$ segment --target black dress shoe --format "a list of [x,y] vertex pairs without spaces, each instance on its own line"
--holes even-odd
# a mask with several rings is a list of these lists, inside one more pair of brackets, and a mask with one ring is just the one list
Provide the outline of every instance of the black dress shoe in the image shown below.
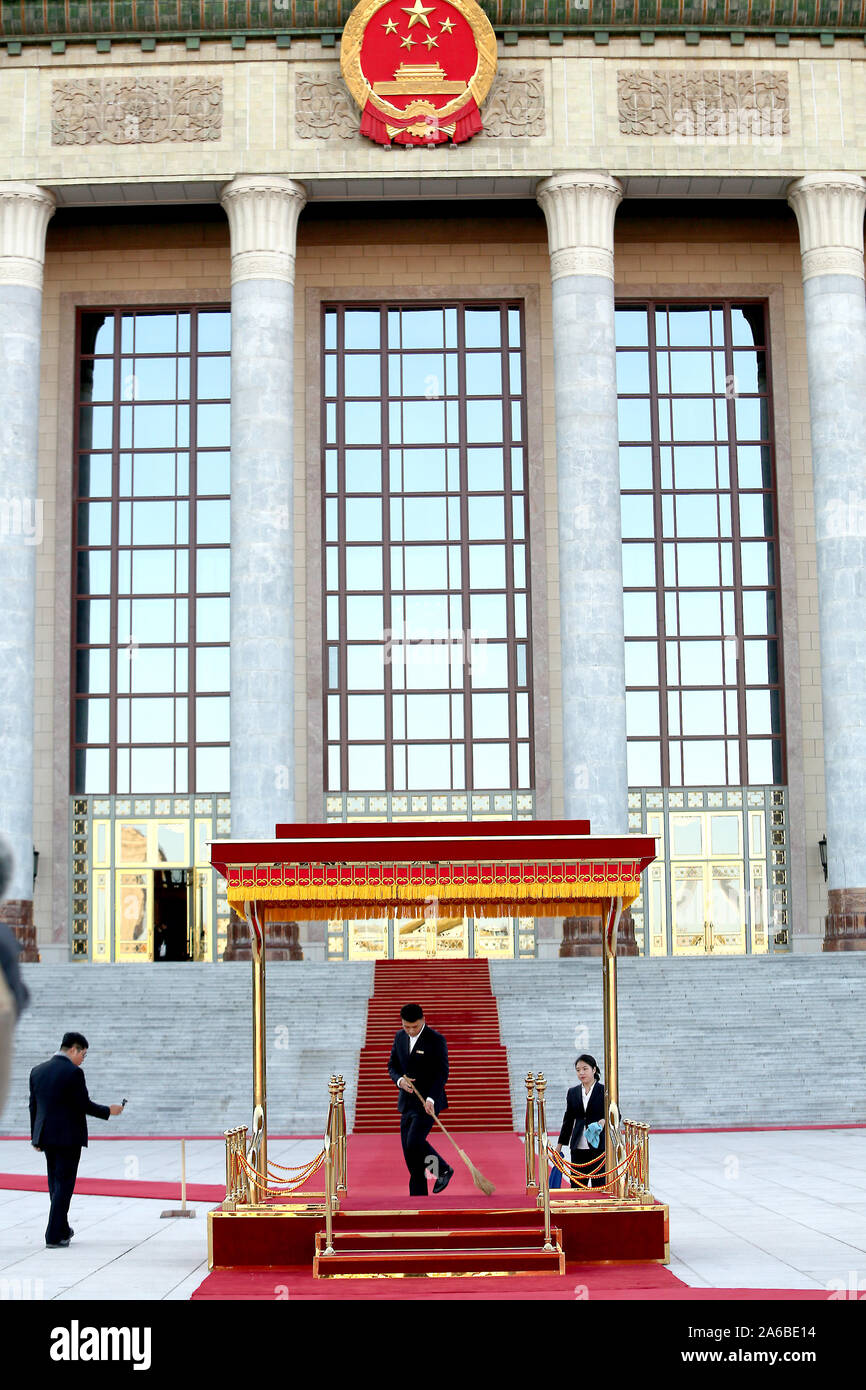
[[70,1238],[65,1239],[55,1243],[46,1242],[46,1248],[50,1248],[54,1249],[59,1248],[67,1248],[70,1244]]
[[453,1167],[447,1167],[435,1182],[432,1193],[437,1194],[443,1191],[448,1185],[454,1173]]

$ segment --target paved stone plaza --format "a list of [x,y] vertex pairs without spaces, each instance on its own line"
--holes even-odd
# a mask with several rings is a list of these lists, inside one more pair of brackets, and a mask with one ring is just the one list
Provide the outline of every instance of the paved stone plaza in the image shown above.
[[[739,1133],[659,1134],[652,1141],[652,1191],[671,1206],[671,1272],[690,1287],[846,1290],[866,1285],[866,1128],[832,1131],[779,1131]],[[75,1196],[70,1214],[77,1235],[68,1250],[46,1251],[43,1244],[48,1199],[45,1194],[0,1189],[0,1298],[186,1300],[207,1275],[205,1214],[210,1203],[195,1203],[195,1219],[162,1220],[160,1212],[178,1202],[120,1197]],[[130,1143],[94,1140],[81,1162],[81,1178],[172,1180],[179,1174],[179,1145],[173,1140]],[[190,1182],[219,1183],[224,1175],[224,1155],[219,1141],[195,1141],[187,1146],[187,1177]],[[10,1140],[0,1143],[0,1165],[5,1173],[41,1173],[44,1162],[25,1141]],[[310,1140],[272,1142],[271,1157],[278,1162],[299,1163],[318,1147]],[[514,1138],[516,1164],[521,1161],[518,1137]]]

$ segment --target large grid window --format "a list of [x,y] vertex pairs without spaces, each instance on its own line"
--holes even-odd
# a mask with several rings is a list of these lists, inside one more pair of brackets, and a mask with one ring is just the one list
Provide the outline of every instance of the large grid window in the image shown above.
[[389,791],[529,788],[533,784],[531,702],[525,375],[522,305],[516,301],[478,304],[325,306],[323,310],[323,530],[325,542],[325,715],[328,791]]
[[227,791],[229,783],[229,498],[230,314],[226,308],[86,311],[79,314],[74,539],[72,781],[73,793],[176,793]]
[[622,507],[629,785],[634,786],[777,784],[784,781],[784,759],[778,560],[769,350],[764,303],[621,303],[616,312]]

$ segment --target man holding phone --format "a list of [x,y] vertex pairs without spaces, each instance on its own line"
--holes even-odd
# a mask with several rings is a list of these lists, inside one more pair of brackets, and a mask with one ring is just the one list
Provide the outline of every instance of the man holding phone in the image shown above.
[[68,1210],[74,1190],[81,1150],[88,1145],[87,1115],[106,1120],[121,1113],[123,1105],[100,1105],[90,1099],[81,1067],[88,1049],[87,1039],[78,1032],[66,1032],[63,1037],[60,1048],[50,1059],[34,1068],[30,1074],[30,1099],[31,1141],[34,1148],[46,1154],[49,1193],[51,1204],[45,1244],[49,1248],[67,1248],[74,1233],[68,1223]]

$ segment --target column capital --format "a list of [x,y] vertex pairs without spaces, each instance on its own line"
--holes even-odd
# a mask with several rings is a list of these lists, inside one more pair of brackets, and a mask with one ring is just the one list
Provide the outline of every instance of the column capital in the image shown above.
[[799,228],[804,281],[819,275],[840,274],[864,278],[864,211],[866,207],[866,181],[859,175],[848,173],[817,173],[803,176],[788,186],[787,199],[796,216]]
[[540,182],[536,190],[536,196],[547,221],[551,263],[551,275],[553,280],[572,275],[598,275],[614,279],[613,234],[615,214],[623,195],[623,188],[619,181],[608,174],[591,172],[570,172],[557,174]]
[[294,284],[297,222],[306,202],[306,191],[303,185],[287,177],[278,175],[239,175],[223,187],[219,197],[230,224],[232,263],[231,276],[233,285],[243,280],[277,280]]
[[37,185],[25,182],[5,182],[0,182],[0,284],[15,284],[42,290],[46,231],[48,223],[56,208],[56,200],[53,194]]

